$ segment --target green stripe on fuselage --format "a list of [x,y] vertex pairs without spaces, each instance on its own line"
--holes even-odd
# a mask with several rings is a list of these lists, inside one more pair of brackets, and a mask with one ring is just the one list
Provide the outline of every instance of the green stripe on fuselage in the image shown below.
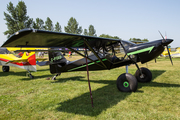
[[[85,67],[87,66],[85,65],[80,66],[69,70],[68,71],[68,72],[71,71]],[[90,63],[89,62],[88,66],[95,64],[94,62]],[[108,59],[102,59],[102,61],[106,61]],[[99,63],[101,61],[96,61],[96,63]]]
[[127,55],[131,55],[138,54],[144,52],[149,51],[149,54],[151,52],[154,47],[153,45],[152,47],[150,47],[139,50],[133,52],[127,53]]

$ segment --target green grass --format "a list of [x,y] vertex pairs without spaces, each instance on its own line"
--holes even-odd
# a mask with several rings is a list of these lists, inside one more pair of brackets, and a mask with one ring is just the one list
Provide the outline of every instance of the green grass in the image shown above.
[[[159,58],[156,64],[153,60],[147,64],[153,75],[153,80],[149,83],[138,83],[138,89],[136,92],[128,93],[119,92],[116,87],[116,80],[119,75],[125,72],[125,67],[121,67],[116,69],[101,71],[94,71],[90,72],[90,76],[91,86],[94,104],[94,108],[92,108],[87,79],[86,72],[73,72],[63,73],[54,81],[45,79],[52,76],[49,71],[49,66],[41,67],[37,66],[38,72],[33,72],[35,79],[29,79],[26,75],[25,70],[13,67],[10,68],[10,72],[4,73],[0,69],[0,119],[6,120],[7,119],[71,119],[75,120],[84,119],[121,119],[180,119],[180,71],[180,58],[173,58],[174,65],[172,66],[168,58]],[[136,66],[132,65],[129,68],[129,73],[134,74],[136,70]],[[146,67],[146,64],[138,64],[142,67]]]

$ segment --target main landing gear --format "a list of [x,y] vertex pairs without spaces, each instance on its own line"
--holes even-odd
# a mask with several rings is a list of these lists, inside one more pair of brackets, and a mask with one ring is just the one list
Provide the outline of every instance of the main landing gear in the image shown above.
[[136,71],[135,76],[132,75],[128,73],[128,68],[126,65],[126,73],[121,74],[117,79],[117,87],[119,91],[126,92],[134,92],[136,91],[138,86],[138,82],[150,82],[152,79],[152,74],[150,70],[146,68],[142,67],[143,68],[139,68],[137,65],[138,70]]
[[52,77],[52,80],[56,80],[56,77],[61,75],[61,73],[60,73],[56,74],[56,75]]
[[124,73],[120,75],[117,79],[117,87],[119,91],[126,92],[135,92],[137,90],[138,84],[137,79],[135,78],[136,77],[128,73]]
[[31,79],[35,78],[34,77],[28,69],[26,75],[27,76],[31,77],[29,78]]

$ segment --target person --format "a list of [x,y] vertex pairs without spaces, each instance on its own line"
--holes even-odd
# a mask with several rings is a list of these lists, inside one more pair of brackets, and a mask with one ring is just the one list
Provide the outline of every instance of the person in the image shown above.
[[23,52],[21,52],[16,56],[20,58],[23,56]]
[[70,59],[72,54],[71,51],[69,51],[69,57]]
[[42,58],[44,57],[44,52],[39,52],[38,55],[41,59]]

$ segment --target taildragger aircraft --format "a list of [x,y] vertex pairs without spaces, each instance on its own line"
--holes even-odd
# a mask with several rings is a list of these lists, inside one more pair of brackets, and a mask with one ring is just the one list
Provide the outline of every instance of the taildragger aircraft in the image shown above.
[[[17,32],[8,39],[1,47],[42,47],[51,48],[48,53],[49,53],[49,60],[50,72],[57,75],[52,78],[55,79],[59,75],[64,72],[83,71],[87,71],[88,81],[91,98],[92,104],[93,107],[93,103],[88,71],[104,70],[108,70],[119,67],[123,66],[127,66],[131,64],[136,64],[137,70],[134,76],[128,73],[128,69],[127,72],[120,75],[117,79],[117,86],[118,90],[125,92],[131,92],[131,91],[135,92],[138,86],[138,82],[150,82],[152,79],[152,75],[151,71],[146,68],[139,68],[137,63],[140,62],[143,64],[156,58],[164,51],[164,47],[166,47],[174,40],[170,39],[166,39],[161,35],[163,39],[157,40],[150,42],[139,44],[135,44],[131,42],[123,40],[118,39],[100,38],[101,37],[88,36],[73,34],[46,31],[33,29],[24,29]],[[67,48],[72,51],[85,58],[74,61],[68,61],[56,48]],[[85,48],[84,54],[74,49],[75,48]],[[88,54],[87,50],[91,51],[91,54]],[[172,60],[170,54],[169,55],[172,64]]]
[[19,54],[15,55],[14,51],[16,50],[20,50],[17,48],[9,48],[1,47],[0,50],[0,64],[2,67],[2,71],[5,72],[9,72],[10,68],[10,66],[21,68],[27,70],[28,75],[30,78],[34,78],[34,77],[31,73],[30,71],[35,71],[33,72],[37,71],[36,66],[36,62],[37,60],[42,61],[46,60],[43,58],[36,58],[35,56],[35,52],[27,52],[27,50],[33,50],[34,48],[32,49],[26,48],[26,52],[20,52]]

